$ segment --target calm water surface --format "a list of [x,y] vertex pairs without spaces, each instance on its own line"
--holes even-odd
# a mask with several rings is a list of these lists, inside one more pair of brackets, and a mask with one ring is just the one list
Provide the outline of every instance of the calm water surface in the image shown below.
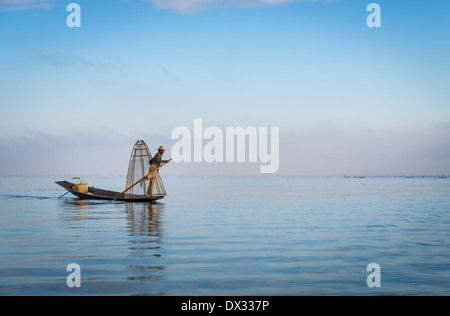
[[[168,178],[163,179],[169,195],[158,204],[132,204],[120,202],[81,201],[69,195],[58,199],[64,192],[53,181],[69,179],[49,178],[0,178],[0,295],[319,295],[450,295],[450,179],[394,178]],[[87,178],[88,184],[122,192],[126,178]],[[369,288],[366,283],[368,263],[378,263],[381,267],[381,288]],[[66,266],[74,262],[81,266],[81,288],[68,288]]]

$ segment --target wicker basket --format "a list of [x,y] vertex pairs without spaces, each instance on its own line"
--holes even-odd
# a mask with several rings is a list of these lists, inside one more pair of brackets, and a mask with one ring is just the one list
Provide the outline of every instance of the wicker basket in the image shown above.
[[80,179],[79,179],[77,183],[73,186],[73,190],[82,193],[88,193],[88,184],[84,181]]

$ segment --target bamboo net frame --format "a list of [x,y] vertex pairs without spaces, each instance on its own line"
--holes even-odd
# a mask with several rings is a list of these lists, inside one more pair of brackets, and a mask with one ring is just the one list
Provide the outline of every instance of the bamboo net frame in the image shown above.
[[[132,151],[129,162],[127,177],[126,188],[130,187],[132,185],[141,179],[148,174],[150,165],[149,162],[152,158],[151,152],[146,144],[143,140],[138,140],[135,144]],[[146,195],[149,185],[149,181],[145,181],[141,187],[139,184],[130,189],[125,195]],[[154,195],[167,195],[161,178],[158,172],[156,179],[154,189]]]

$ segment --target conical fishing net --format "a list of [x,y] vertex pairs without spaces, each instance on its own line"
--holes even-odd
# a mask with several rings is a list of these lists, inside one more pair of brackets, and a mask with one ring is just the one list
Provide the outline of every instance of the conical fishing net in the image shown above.
[[[152,158],[149,148],[143,140],[138,140],[135,144],[132,151],[129,163],[128,171],[127,176],[126,188],[128,188],[134,184],[148,174],[150,165],[149,162]],[[142,187],[139,183],[129,190],[125,195],[146,195],[149,185],[149,181],[144,181]],[[154,195],[167,195],[161,178],[158,172],[156,179],[154,189]]]

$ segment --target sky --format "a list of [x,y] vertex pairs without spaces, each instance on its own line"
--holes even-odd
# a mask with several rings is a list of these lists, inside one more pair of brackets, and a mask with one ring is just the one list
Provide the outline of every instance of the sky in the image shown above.
[[[66,25],[68,0],[0,0],[0,176],[42,175],[61,176],[99,175],[99,176],[125,175],[132,147],[138,138],[145,140],[154,154],[159,145],[169,148],[164,156],[169,157],[175,141],[170,134],[177,126],[193,129],[194,119],[202,119],[204,127],[279,127],[279,168],[276,176],[381,176],[450,174],[450,0],[421,1],[374,1],[381,7],[381,28],[369,28],[366,24],[368,0],[242,0],[102,0],[76,1],[81,7],[81,28],[70,28]],[[166,175],[259,175],[260,163],[182,163],[165,166]]]

